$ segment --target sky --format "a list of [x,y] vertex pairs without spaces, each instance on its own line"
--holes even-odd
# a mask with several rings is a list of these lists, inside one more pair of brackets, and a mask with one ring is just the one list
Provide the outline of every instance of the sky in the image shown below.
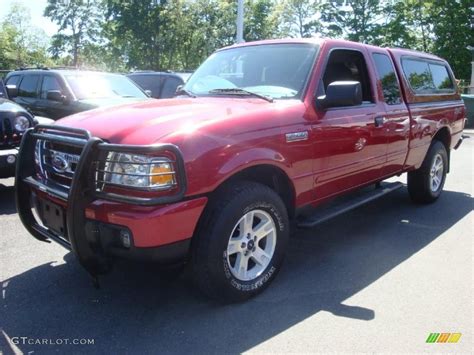
[[26,6],[30,11],[33,26],[40,28],[44,30],[48,36],[54,35],[57,31],[57,26],[51,22],[48,18],[43,17],[43,13],[46,6],[47,0],[0,0],[0,23],[9,11],[12,3],[17,2],[22,4]]

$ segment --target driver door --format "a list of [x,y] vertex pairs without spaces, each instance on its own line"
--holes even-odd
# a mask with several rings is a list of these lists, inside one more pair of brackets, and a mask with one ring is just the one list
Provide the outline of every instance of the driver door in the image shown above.
[[373,74],[369,69],[366,51],[363,47],[357,48],[339,48],[332,49],[326,49],[327,60],[318,91],[324,94],[325,90],[330,83],[337,81],[357,81],[361,83],[363,100],[362,104],[357,106],[331,107],[319,112],[319,118],[313,125],[315,139],[314,143],[315,165],[315,191],[317,200],[330,197],[377,180],[381,177],[386,158],[386,135],[385,131],[378,122],[385,114],[384,108],[378,100],[372,78]]

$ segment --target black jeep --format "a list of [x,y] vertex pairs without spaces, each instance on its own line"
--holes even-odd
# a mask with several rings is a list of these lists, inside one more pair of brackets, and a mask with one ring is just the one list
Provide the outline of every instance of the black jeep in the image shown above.
[[19,105],[8,99],[8,92],[2,80],[0,78],[0,178],[6,178],[14,176],[18,150],[19,145],[24,132],[29,128],[34,126],[40,123],[45,125],[54,121],[41,117],[35,117]]

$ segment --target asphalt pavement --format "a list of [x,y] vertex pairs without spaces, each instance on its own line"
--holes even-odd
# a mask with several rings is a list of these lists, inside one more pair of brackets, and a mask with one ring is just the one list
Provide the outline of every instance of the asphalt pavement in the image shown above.
[[[285,265],[275,281],[262,295],[243,304],[222,306],[208,300],[191,288],[188,273],[172,269],[160,270],[152,265],[137,265],[121,261],[111,274],[101,278],[101,288],[97,290],[71,254],[58,245],[42,243],[30,237],[21,224],[15,210],[12,180],[0,180],[0,283],[2,287],[0,301],[0,353],[117,353],[204,354],[263,353],[313,353],[344,352],[411,353],[432,352],[473,353],[473,275],[473,192],[474,134],[452,153],[452,164],[442,196],[435,204],[418,206],[411,203],[405,188],[309,230],[293,231]],[[458,343],[425,343],[430,333],[462,333]]]

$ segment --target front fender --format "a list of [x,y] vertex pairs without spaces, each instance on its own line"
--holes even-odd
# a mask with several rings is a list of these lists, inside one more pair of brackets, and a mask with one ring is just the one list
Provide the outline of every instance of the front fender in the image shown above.
[[[187,196],[206,194],[215,190],[228,179],[242,171],[249,168],[264,165],[277,167],[290,178],[292,171],[291,166],[282,154],[276,150],[265,147],[250,147],[242,149],[242,145],[237,144],[226,147],[221,147],[207,151],[206,153],[186,162],[186,170],[188,181],[188,185]],[[184,153],[185,158],[187,153]]]
[[287,162],[282,154],[272,149],[266,148],[252,148],[238,153],[234,155],[221,166],[218,171],[218,175],[222,177],[221,182],[243,170],[258,165],[273,165],[283,170],[288,176],[290,173],[290,168],[286,164]]

